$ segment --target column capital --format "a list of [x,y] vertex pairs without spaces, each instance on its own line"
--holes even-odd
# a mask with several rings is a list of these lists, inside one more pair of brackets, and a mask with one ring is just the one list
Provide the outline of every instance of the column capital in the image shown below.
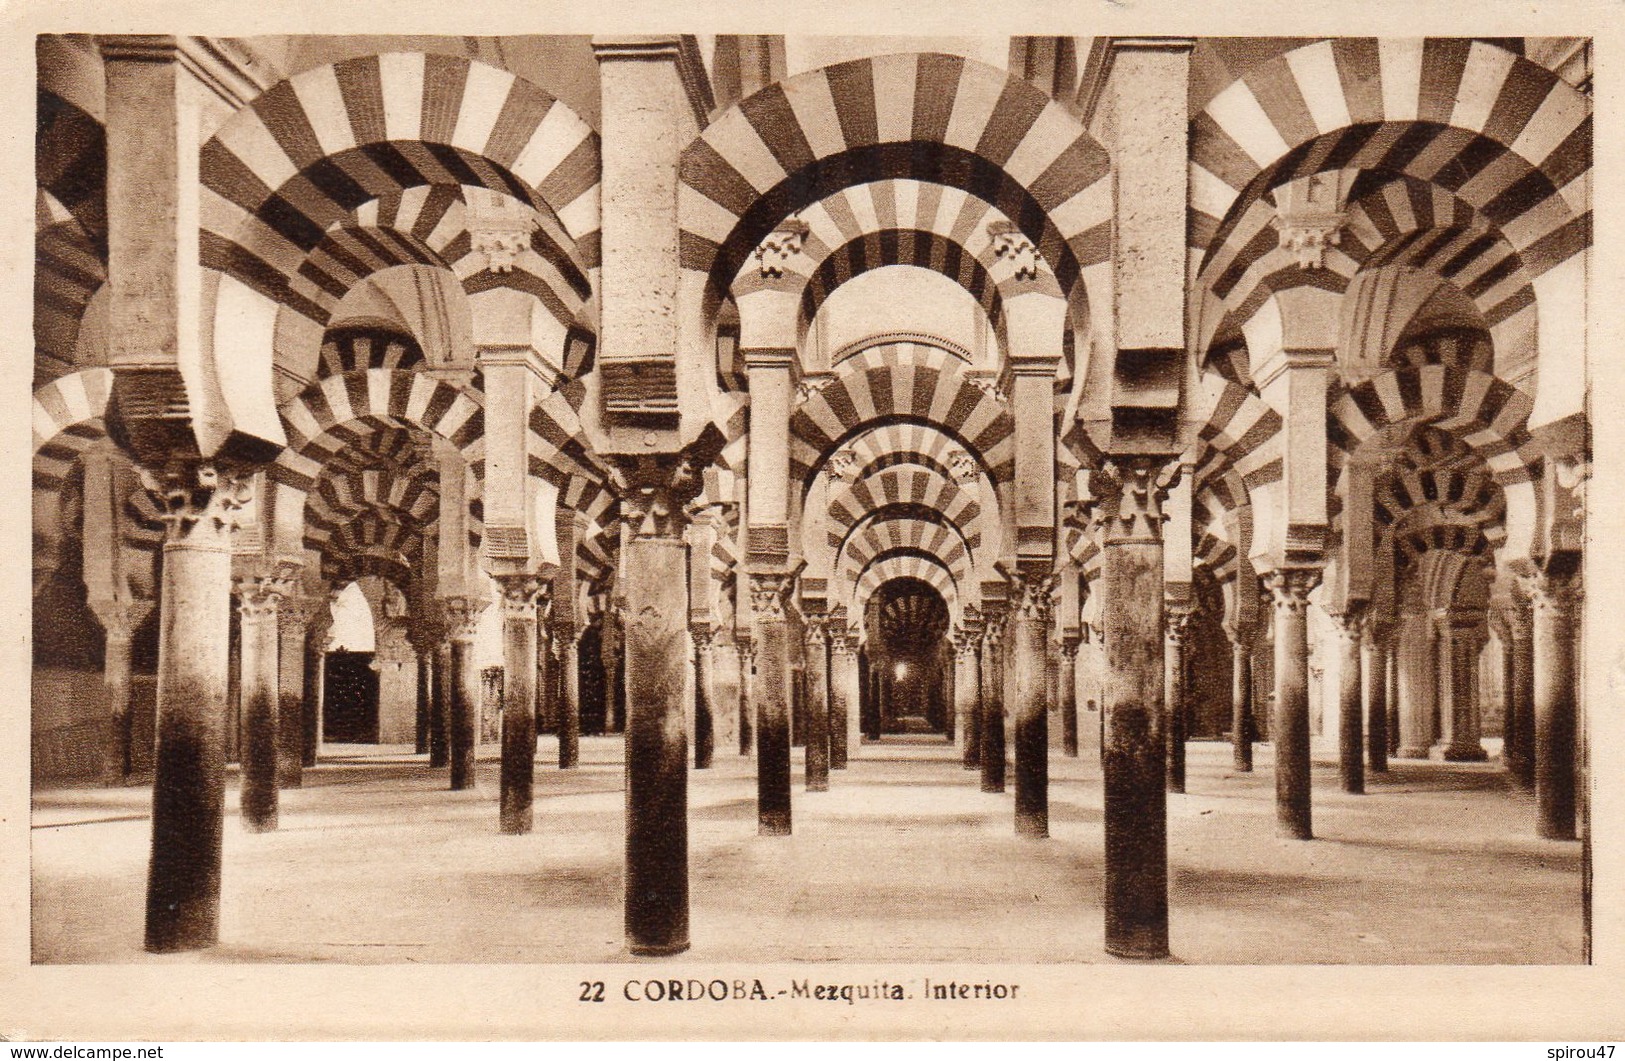
[[527,573],[505,573],[492,576],[500,591],[503,617],[525,618],[534,616],[544,603],[552,584],[549,580],[537,574]]
[[471,641],[475,636],[480,616],[489,604],[483,599],[464,596],[452,596],[441,599],[441,605],[449,628],[448,633],[452,640]]
[[1319,583],[1322,575],[1321,569],[1314,567],[1277,568],[1261,574],[1260,579],[1270,592],[1274,606],[1279,609],[1302,613],[1307,609],[1309,595]]
[[1368,608],[1365,601],[1351,600],[1344,602],[1342,611],[1329,613],[1333,621],[1337,623],[1341,634],[1346,638],[1350,638],[1357,643],[1361,640],[1365,629]]
[[1164,614],[1165,635],[1168,642],[1176,646],[1182,646],[1186,641],[1196,610],[1188,601],[1178,603],[1165,603]]
[[1026,570],[1019,567],[1008,575],[1012,592],[1010,604],[1013,613],[1025,619],[1047,624],[1053,611],[1053,599],[1051,594],[1057,580],[1055,572]]
[[750,599],[753,615],[759,619],[783,621],[785,603],[794,582],[795,573],[783,571],[753,571],[748,574]]
[[136,469],[144,488],[156,498],[160,506],[159,519],[165,524],[167,541],[188,539],[195,530],[223,533],[237,526],[243,509],[253,498],[254,468],[234,462],[215,462],[192,460],[175,460],[156,467],[137,465]]
[[1092,496],[1084,505],[1091,521],[1100,530],[1103,545],[1161,542],[1162,524],[1166,518],[1163,507],[1173,486],[1177,483],[1183,469],[1182,462],[1159,457],[1135,456],[1107,460],[1089,474],[1089,490]]
[[715,639],[715,630],[707,623],[692,623],[689,629],[694,646],[702,655],[711,648]]

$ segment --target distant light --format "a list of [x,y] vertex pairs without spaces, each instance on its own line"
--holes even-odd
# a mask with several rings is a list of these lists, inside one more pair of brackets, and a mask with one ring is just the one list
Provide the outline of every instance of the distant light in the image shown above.
[[898,662],[895,666],[894,673],[895,679],[900,681],[905,680],[908,672],[907,664],[903,662]]

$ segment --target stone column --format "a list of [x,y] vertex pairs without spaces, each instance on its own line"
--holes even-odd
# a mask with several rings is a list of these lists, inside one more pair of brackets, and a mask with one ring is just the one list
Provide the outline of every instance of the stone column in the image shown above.
[[1165,642],[1164,649],[1164,680],[1167,715],[1165,725],[1165,763],[1167,792],[1183,794],[1186,790],[1186,738],[1187,734],[1186,643],[1193,613],[1189,606],[1177,605],[1164,601]]
[[104,621],[106,633],[104,645],[104,683],[107,691],[111,734],[106,746],[102,773],[103,785],[122,786],[131,775],[133,762],[130,712],[131,684],[131,642],[133,633],[130,622]]
[[1478,695],[1478,662],[1484,639],[1481,630],[1483,619],[1480,613],[1455,614],[1444,629],[1439,663],[1441,680],[1441,733],[1442,756],[1446,761],[1485,761],[1488,756],[1481,743]]
[[418,644],[413,645],[416,658],[416,709],[414,754],[425,755],[429,750],[430,710],[430,676],[431,664],[430,659]]
[[984,605],[985,624],[983,641],[981,746],[980,751],[981,791],[991,793],[1005,792],[1006,758],[1003,660],[1003,642],[1006,605],[1002,602],[990,602]]
[[693,644],[694,671],[695,769],[709,769],[713,763],[715,735],[713,712],[714,707],[713,632],[709,626],[695,623],[690,627]]
[[291,589],[291,580],[272,577],[251,576],[238,580],[241,651],[242,754],[240,803],[242,823],[248,831],[257,833],[275,831],[278,825],[279,697],[278,680],[279,662],[278,605]]
[[1232,652],[1232,735],[1233,769],[1239,772],[1251,772],[1253,768],[1252,671],[1251,630],[1231,630]]
[[502,747],[501,752],[499,826],[503,834],[526,834],[533,829],[533,796],[536,747],[535,682],[539,597],[548,585],[535,574],[505,574],[495,577],[501,593],[504,682],[502,696]]
[[1386,634],[1369,616],[1363,640],[1364,669],[1363,678],[1367,727],[1366,753],[1369,769],[1374,773],[1387,773],[1388,743],[1387,720],[1387,676],[1389,653]]
[[966,770],[979,769],[980,763],[982,724],[982,623],[979,609],[967,605],[964,619],[952,637],[956,654],[956,710],[960,718],[959,727],[963,746],[962,765]]
[[857,713],[857,690],[856,639],[847,631],[845,619],[832,620],[829,636],[830,659],[829,714],[830,767],[835,770],[847,769],[851,749],[855,746],[855,730],[853,722]]
[[1397,655],[1397,642],[1395,637],[1391,635],[1387,642],[1385,683],[1387,691],[1386,702],[1387,728],[1387,752],[1389,759],[1397,756],[1400,738],[1399,691],[1399,665]]
[[559,707],[558,750],[560,769],[573,769],[578,766],[581,725],[579,684],[580,676],[579,631],[568,628],[557,628],[551,640],[555,666],[558,672]]
[[1398,758],[1426,758],[1435,736],[1433,714],[1437,689],[1437,677],[1432,620],[1428,615],[1414,613],[1402,615],[1396,641],[1399,733]]
[[1312,568],[1284,568],[1269,572],[1264,579],[1274,598],[1274,663],[1275,697],[1272,737],[1275,757],[1278,833],[1286,838],[1312,840],[1309,704],[1308,699],[1308,647],[1306,614],[1309,594],[1320,579],[1320,570]]
[[793,576],[782,572],[752,572],[749,577],[754,627],[752,642],[756,650],[757,670],[751,693],[757,724],[758,827],[760,835],[789,835],[791,831],[791,769],[789,701],[789,665],[784,599]]
[[750,756],[753,750],[758,729],[755,722],[755,682],[756,650],[754,638],[749,631],[736,630],[735,638],[740,664],[740,684],[738,730],[739,736],[739,755]]
[[447,676],[450,789],[454,791],[470,789],[475,786],[476,758],[479,734],[480,703],[476,690],[477,675],[474,674],[473,647],[479,616],[487,602],[468,597],[448,597],[443,602],[450,634],[450,663]]
[[805,624],[804,641],[805,652],[804,679],[806,715],[806,733],[804,766],[806,790],[810,792],[828,791],[830,763],[829,668],[826,623],[823,617],[809,613]]
[[449,639],[437,643],[433,656],[434,662],[431,677],[430,732],[430,768],[446,768],[450,762],[450,722],[452,694],[450,683],[451,652]]
[[1074,759],[1079,756],[1079,726],[1076,690],[1077,679],[1076,660],[1080,645],[1080,637],[1067,637],[1061,641],[1058,683],[1061,719],[1063,730],[1063,754]]
[[1048,708],[1046,662],[1049,625],[1052,609],[1053,576],[1044,571],[1020,571],[1011,582],[1015,595],[1012,602],[1010,654],[1015,673],[1014,707],[1015,779],[1015,828],[1018,836],[1048,837]]
[[1365,792],[1362,678],[1362,630],[1365,608],[1363,602],[1350,602],[1345,603],[1345,611],[1333,617],[1338,622],[1339,674],[1339,756],[1340,778],[1343,790],[1354,795]]
[[251,492],[251,478],[229,467],[176,463],[157,471],[141,470],[146,487],[159,496],[165,527],[160,613],[155,768],[152,810],[152,841],[147,888],[145,946],[151,952],[169,952],[209,947],[218,941],[224,789],[224,755],[231,577],[230,524]]
[[1103,549],[1101,578],[1103,635],[1105,654],[1102,709],[1104,714],[1105,922],[1107,952],[1125,958],[1160,958],[1168,955],[1168,926],[1164,700],[1164,652],[1162,510],[1172,476],[1160,474],[1156,458],[1136,457],[1108,464],[1090,474],[1089,486]]
[[307,645],[313,625],[312,612],[326,602],[321,598],[313,599],[295,593],[290,585],[290,592],[278,607],[278,703],[276,743],[277,783],[280,789],[301,788],[305,756],[306,730],[304,714],[309,695],[306,684],[309,679],[307,663]]
[[1509,732],[1505,755],[1508,769],[1517,785],[1526,792],[1535,788],[1536,733],[1533,690],[1534,663],[1533,644],[1533,614],[1531,602],[1524,596],[1515,596],[1507,610],[1509,679],[1506,684],[1507,715]]
[[1534,770],[1538,836],[1550,839],[1572,840],[1576,838],[1576,645],[1574,587],[1570,575],[1544,572],[1529,580],[1532,609],[1532,691],[1535,743]]
[[[316,766],[321,744],[325,689],[325,659],[332,623],[331,594],[313,599],[314,610],[308,618],[304,647],[304,697],[300,714],[301,736],[301,768]],[[291,787],[292,775],[284,774],[278,778],[281,787]]]
[[685,696],[686,673],[691,652],[689,585],[681,575],[689,561],[685,530],[688,517],[684,506],[700,493],[702,464],[684,453],[614,454],[613,473],[621,500],[626,601],[625,651],[627,691],[625,928],[630,950],[638,955],[670,955],[689,947],[689,881],[687,799],[688,751]]

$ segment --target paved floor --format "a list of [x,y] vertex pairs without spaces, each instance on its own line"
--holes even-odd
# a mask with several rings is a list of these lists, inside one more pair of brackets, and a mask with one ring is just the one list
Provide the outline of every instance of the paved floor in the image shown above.
[[[307,775],[306,788],[283,793],[281,831],[251,836],[237,823],[235,777],[229,785],[220,947],[200,954],[150,956],[140,950],[150,797],[148,790],[53,789],[35,793],[32,839],[33,960],[49,963],[263,961],[377,963],[624,961],[620,908],[624,796],[617,738],[586,738],[579,771],[538,771],[535,833],[513,838],[497,833],[496,762],[481,762],[478,790],[456,794],[408,748],[342,748]],[[681,961],[791,960],[1038,962],[1111,962],[1103,949],[1101,783],[1093,763],[1053,757],[1050,840],[1015,838],[1011,796],[983,794],[942,743],[869,744],[826,793],[805,794],[797,755],[793,837],[759,838],[755,828],[753,761],[723,754],[712,770],[690,773],[692,949]],[[1269,748],[1260,745],[1257,773],[1234,774],[1227,745],[1192,743],[1188,794],[1169,797],[1172,931],[1175,960],[1196,963],[1574,963],[1581,955],[1579,845],[1535,838],[1531,797],[1511,791],[1496,765],[1400,762],[1363,797],[1341,794],[1331,757],[1316,756],[1314,843],[1275,838]],[[556,761],[554,741],[541,739],[542,762]]]

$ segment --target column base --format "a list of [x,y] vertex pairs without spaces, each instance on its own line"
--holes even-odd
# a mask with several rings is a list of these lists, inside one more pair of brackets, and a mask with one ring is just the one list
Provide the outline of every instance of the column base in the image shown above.
[[791,820],[788,815],[768,815],[759,818],[758,835],[763,836],[787,836],[792,834]]
[[666,957],[683,953],[690,949],[691,943],[686,939],[682,941],[664,944],[647,944],[629,943],[628,948],[631,955],[639,957]]
[[1393,753],[1391,757],[1407,759],[1429,759],[1430,748],[1426,746],[1401,746]]
[[1006,786],[1001,782],[992,782],[984,778],[981,784],[981,791],[985,793],[994,794],[1001,794],[1005,792]]
[[1108,941],[1105,946],[1106,953],[1115,957],[1138,961],[1153,961],[1166,960],[1172,956],[1165,939],[1153,939]]
[[502,815],[499,828],[502,835],[524,835],[532,832],[534,822],[532,810],[528,808],[522,812],[512,812]]
[[1015,831],[1018,836],[1037,839],[1047,839],[1049,835],[1047,819],[1040,820],[1018,817],[1015,822]]
[[805,791],[810,792],[827,792],[829,789],[829,785],[827,780],[808,780],[805,786]]
[[256,820],[244,817],[242,821],[244,831],[253,834],[269,833],[278,831],[279,825],[277,817],[274,815]]
[[1309,841],[1314,839],[1312,828],[1301,824],[1278,821],[1277,826],[1277,836],[1281,838],[1304,841]]
[[1448,746],[1440,751],[1439,756],[1443,761],[1456,762],[1483,762],[1488,760],[1488,752],[1482,747],[1477,745]]
[[1543,839],[1563,841],[1577,841],[1578,837],[1576,829],[1572,827],[1562,828],[1554,828],[1543,823],[1537,823],[1537,836]]

